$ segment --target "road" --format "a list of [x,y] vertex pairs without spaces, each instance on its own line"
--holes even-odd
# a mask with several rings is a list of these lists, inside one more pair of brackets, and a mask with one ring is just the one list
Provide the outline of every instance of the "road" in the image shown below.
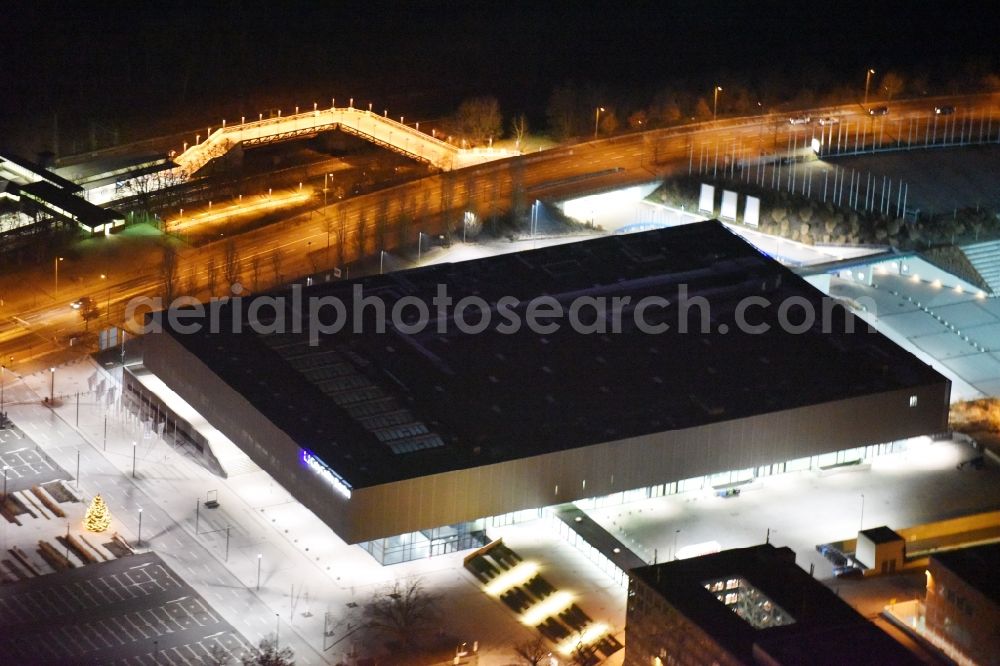
[[[952,124],[989,120],[990,128],[1000,130],[999,94],[892,102],[889,116],[872,118],[857,104],[808,111],[813,118],[835,116],[841,121],[833,126],[791,125],[786,114],[729,119],[634,133],[581,143],[421,178],[366,195],[349,198],[280,222],[198,247],[180,247],[174,270],[163,271],[159,242],[114,249],[116,239],[94,239],[94,244],[104,243],[111,249],[84,253],[60,264],[63,289],[50,289],[53,267],[46,265],[0,276],[0,359],[24,372],[43,366],[52,355],[73,353],[86,324],[67,305],[77,298],[89,295],[104,306],[99,324],[123,321],[127,302],[138,296],[164,295],[167,275],[174,293],[204,298],[228,295],[228,285],[237,280],[249,291],[271,288],[297,276],[320,273],[376,255],[383,248],[414,252],[419,232],[438,235],[448,228],[460,235],[463,212],[471,210],[483,220],[514,210],[524,216],[533,199],[557,199],[650,180],[692,169],[697,161],[725,167],[727,161],[767,154],[782,154],[793,146],[802,147],[822,132],[828,140],[901,142],[940,121],[932,115],[934,105],[951,104],[959,110],[949,118]],[[408,261],[394,257],[388,266],[406,266]],[[355,276],[365,267],[354,265]]]

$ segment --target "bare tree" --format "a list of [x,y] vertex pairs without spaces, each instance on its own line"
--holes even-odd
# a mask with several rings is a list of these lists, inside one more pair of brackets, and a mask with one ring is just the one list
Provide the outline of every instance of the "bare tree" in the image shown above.
[[337,222],[334,217],[327,212],[324,212],[324,229],[327,235],[327,242],[326,246],[327,256],[327,261],[329,261],[329,257],[332,238],[338,227]]
[[526,115],[522,113],[517,115],[512,119],[511,126],[511,130],[515,140],[515,148],[520,151],[522,142],[528,131],[528,125]]
[[289,647],[280,647],[275,640],[265,638],[260,641],[256,650],[245,655],[241,660],[243,666],[294,666],[294,651]]
[[455,121],[459,132],[473,144],[484,144],[488,139],[497,138],[502,135],[502,117],[497,99],[493,97],[486,96],[467,99],[461,103],[456,113]]
[[151,193],[166,189],[182,183],[186,182],[185,173],[179,168],[174,168],[137,176],[118,183],[115,187],[117,198],[126,198],[135,197],[140,208],[144,210],[148,208]]
[[619,125],[618,119],[613,109],[609,109],[600,116],[600,129],[602,134],[611,134],[615,132]]
[[230,288],[239,281],[239,266],[240,260],[237,246],[234,239],[229,239],[226,243],[224,250],[223,269],[228,288]]
[[363,210],[360,214],[356,234],[357,258],[361,259],[365,257],[367,253],[367,216]]
[[481,216],[472,211],[465,212],[465,217],[463,221],[463,235],[466,240],[472,240],[478,237],[482,230],[483,225]]
[[903,91],[904,87],[904,81],[901,75],[893,71],[889,71],[882,77],[880,88],[885,95],[887,100],[891,101],[893,97]]
[[396,245],[399,249],[405,247],[410,240],[411,228],[413,223],[412,208],[411,202],[404,200],[400,200],[400,210],[396,225]]
[[539,666],[548,656],[551,652],[548,648],[544,640],[540,637],[536,637],[535,639],[522,642],[514,646],[513,650],[521,666]]
[[271,267],[273,272],[275,285],[280,285],[282,281],[282,271],[283,255],[280,248],[276,247],[273,250],[270,256]]
[[449,243],[453,229],[453,220],[452,222],[454,201],[455,198],[454,191],[455,190],[453,172],[447,172],[440,175],[440,207],[441,217],[444,223],[444,231]]
[[83,297],[73,305],[78,308],[78,311],[85,324],[85,331],[89,330],[89,321],[95,319],[99,318],[100,314],[99,308],[92,298],[88,297]]
[[337,266],[342,268],[345,264],[345,248],[347,228],[347,209],[342,207],[338,214],[339,220],[338,228],[337,251]]
[[261,268],[261,260],[259,254],[254,254],[250,260],[250,265],[252,280],[253,290],[256,291],[259,289],[259,283]]
[[390,587],[377,591],[365,606],[363,612],[367,627],[385,638],[403,646],[412,647],[416,646],[420,638],[435,626],[438,614],[438,597],[425,590],[417,578],[405,585],[397,581]]
[[639,109],[628,116],[628,123],[630,128],[639,130],[647,128],[649,123],[647,114],[645,110]]
[[160,267],[160,275],[163,282],[163,287],[164,301],[168,304],[173,301],[176,289],[176,285],[178,270],[178,259],[176,249],[168,243],[162,247],[162,251]]
[[712,118],[713,114],[711,107],[705,98],[699,97],[696,103],[694,114],[698,120],[707,120]]
[[207,285],[210,296],[214,296],[218,277],[218,267],[213,256],[207,260],[206,268],[207,278]]
[[548,101],[546,112],[549,130],[558,138],[563,139],[580,134],[582,125],[579,110],[583,105],[580,99],[580,93],[573,84],[565,84],[555,88]]
[[383,197],[380,201],[376,212],[375,225],[376,250],[385,250],[388,230],[390,224],[389,215],[389,203],[388,199]]
[[512,165],[510,170],[511,178],[511,211],[513,216],[514,224],[519,226],[528,219],[529,204],[527,197],[527,192],[524,183],[524,171],[522,160],[516,160]]
[[654,98],[649,108],[649,123],[654,124],[667,125],[679,122],[683,117],[682,107],[683,97],[680,92],[667,88],[658,93]]
[[192,270],[188,275],[183,286],[185,295],[195,296],[198,290],[198,280],[196,271]]

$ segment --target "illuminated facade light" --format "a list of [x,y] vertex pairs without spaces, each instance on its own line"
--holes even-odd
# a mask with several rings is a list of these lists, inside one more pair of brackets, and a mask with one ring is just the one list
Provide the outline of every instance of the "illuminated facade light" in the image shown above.
[[580,634],[576,634],[565,640],[557,647],[557,651],[564,655],[571,655],[578,646],[587,646],[597,641],[609,631],[608,625],[601,623],[592,623],[585,628]]
[[525,611],[521,618],[522,623],[528,626],[536,626],[540,624],[548,618],[554,616],[570,607],[573,602],[573,597],[568,592],[562,591],[558,591]]
[[485,586],[485,591],[489,594],[495,596],[500,596],[512,588],[522,585],[532,579],[537,573],[539,568],[537,563],[525,561],[520,563],[512,569],[500,575]]
[[325,479],[336,491],[349,500],[351,497],[351,489],[348,483],[314,454],[304,449],[301,451],[301,459],[304,464],[318,475]]

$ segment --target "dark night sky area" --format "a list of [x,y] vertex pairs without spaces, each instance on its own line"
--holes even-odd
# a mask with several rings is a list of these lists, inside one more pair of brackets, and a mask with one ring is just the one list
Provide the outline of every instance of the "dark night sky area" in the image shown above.
[[865,67],[927,72],[932,80],[976,62],[983,71],[997,70],[996,30],[1000,25],[990,3],[923,2],[693,2],[544,2],[323,2],[230,0],[221,2],[25,3],[6,7],[2,30],[5,44],[0,88],[6,120],[59,113],[61,124],[85,117],[110,121],[177,114],[199,119],[220,112],[251,114],[267,104],[288,108],[296,103],[354,95],[358,103],[372,100],[396,113],[441,115],[470,94],[496,94],[506,114],[523,110],[540,119],[552,87],[569,80],[643,102],[668,80],[706,89],[731,80],[761,91],[781,79],[816,88],[863,82]]

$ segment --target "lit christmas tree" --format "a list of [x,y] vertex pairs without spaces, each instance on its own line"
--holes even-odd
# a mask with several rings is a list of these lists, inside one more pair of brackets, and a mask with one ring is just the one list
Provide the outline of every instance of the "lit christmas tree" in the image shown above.
[[96,532],[102,532],[108,529],[111,520],[108,508],[102,497],[98,494],[93,499],[85,514],[84,525],[88,531]]

